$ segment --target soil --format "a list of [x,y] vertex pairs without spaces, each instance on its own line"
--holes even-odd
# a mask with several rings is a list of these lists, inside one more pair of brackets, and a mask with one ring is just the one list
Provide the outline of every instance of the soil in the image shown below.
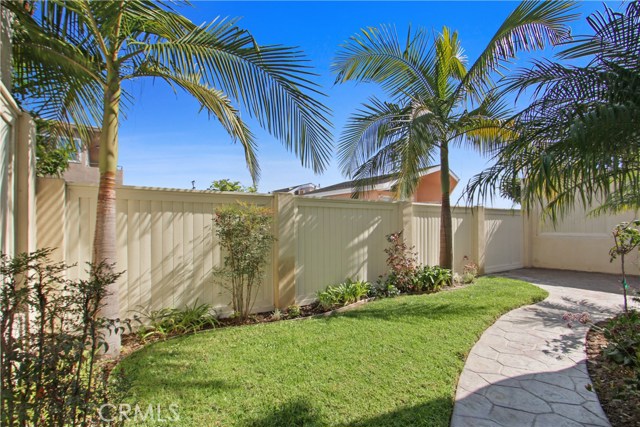
[[632,369],[620,365],[607,359],[602,352],[609,345],[607,340],[600,329],[606,325],[607,321],[596,324],[588,333],[586,347],[588,359],[587,365],[592,382],[601,404],[610,422],[613,427],[640,427],[640,391],[630,391],[627,381],[635,375]]

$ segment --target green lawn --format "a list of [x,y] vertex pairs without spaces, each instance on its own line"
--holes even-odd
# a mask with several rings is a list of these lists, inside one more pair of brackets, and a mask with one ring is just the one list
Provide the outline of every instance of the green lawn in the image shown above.
[[[407,296],[373,302],[353,311],[325,318],[281,322],[215,330],[154,344],[126,358],[119,367],[132,382],[130,401],[146,408],[149,404],[160,405],[166,416],[168,404],[177,403],[180,421],[169,423],[173,426],[422,426],[449,426],[456,383],[468,353],[483,331],[502,314],[514,308],[545,299],[547,292],[524,282],[502,278],[487,277],[466,288],[429,295]],[[166,425],[168,423],[138,422],[128,425]]]

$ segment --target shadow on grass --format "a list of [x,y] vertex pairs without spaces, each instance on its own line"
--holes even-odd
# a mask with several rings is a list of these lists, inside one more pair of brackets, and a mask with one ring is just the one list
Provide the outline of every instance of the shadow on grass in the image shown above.
[[[350,427],[403,427],[407,426],[444,427],[449,425],[453,404],[452,399],[438,398],[419,405],[401,408],[394,411],[351,422],[343,425]],[[321,416],[318,410],[308,401],[297,399],[289,402],[275,409],[264,416],[246,423],[246,427],[321,427],[333,425]]]
[[245,425],[248,427],[267,427],[294,426],[317,427],[327,425],[326,422],[323,422],[317,410],[306,400],[293,400],[273,409],[271,412],[260,418],[249,422]]

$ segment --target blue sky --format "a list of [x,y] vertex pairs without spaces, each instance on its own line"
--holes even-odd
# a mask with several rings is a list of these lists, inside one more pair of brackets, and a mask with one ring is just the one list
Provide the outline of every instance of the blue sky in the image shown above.
[[[327,95],[322,101],[333,110],[334,140],[338,137],[349,115],[372,95],[383,95],[377,86],[367,84],[334,86],[330,66],[338,46],[362,27],[393,23],[400,34],[405,34],[409,24],[439,31],[444,25],[457,30],[470,62],[474,60],[508,14],[518,4],[513,2],[299,2],[219,2],[195,1],[192,6],[182,9],[183,13],[197,23],[209,22],[218,16],[241,17],[239,25],[250,31],[261,45],[277,43],[302,47],[320,76],[316,80]],[[242,147],[234,144],[216,121],[199,112],[199,105],[184,93],[175,93],[163,83],[147,80],[134,83],[129,89],[136,100],[127,110],[120,132],[120,165],[124,167],[125,184],[157,187],[190,188],[193,179],[197,189],[205,189],[214,179],[229,178],[250,185],[250,177],[245,166]],[[316,175],[309,169],[303,168],[293,154],[286,151],[278,141],[254,124],[253,128],[259,143],[259,157],[262,173],[258,188],[262,192],[301,183],[311,182],[327,186],[344,180],[334,160],[324,174]],[[461,182],[452,196],[452,201],[458,200],[462,188],[471,177],[486,167],[489,160],[468,149],[454,148],[450,154],[452,170],[461,177]],[[574,34],[590,33],[584,17],[603,6],[598,2],[583,2],[578,6],[582,17],[572,24]],[[499,199],[486,204],[497,207],[511,207],[511,202]],[[526,58],[522,58],[514,67],[527,65]],[[533,56],[549,56],[553,53],[549,50]]]

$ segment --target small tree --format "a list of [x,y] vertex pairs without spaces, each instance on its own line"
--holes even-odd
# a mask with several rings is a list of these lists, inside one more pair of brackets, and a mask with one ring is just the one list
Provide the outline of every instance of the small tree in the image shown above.
[[413,246],[409,247],[406,243],[403,237],[403,231],[402,231],[385,236],[387,240],[391,245],[383,251],[387,254],[387,264],[389,268],[389,274],[388,279],[401,291],[405,292],[414,291],[415,285],[417,281],[418,262],[416,253]]
[[635,220],[631,222],[623,222],[619,224],[614,228],[613,233],[615,244],[610,250],[610,262],[613,262],[619,255],[621,260],[622,282],[624,297],[624,307],[625,313],[628,313],[627,291],[629,287],[626,279],[625,262],[625,256],[640,246],[640,231],[638,228],[640,225],[640,220]]
[[224,266],[218,273],[224,277],[224,286],[231,292],[233,309],[241,319],[246,320],[253,307],[257,291],[262,283],[265,266],[272,244],[275,239],[271,233],[272,213],[269,208],[245,204],[223,206],[216,209],[214,221],[216,226],[216,234],[225,253]]
[[215,191],[239,192],[252,193],[258,192],[255,185],[246,187],[242,185],[239,181],[232,181],[228,179],[221,179],[219,180],[214,180],[209,187],[208,190]]

